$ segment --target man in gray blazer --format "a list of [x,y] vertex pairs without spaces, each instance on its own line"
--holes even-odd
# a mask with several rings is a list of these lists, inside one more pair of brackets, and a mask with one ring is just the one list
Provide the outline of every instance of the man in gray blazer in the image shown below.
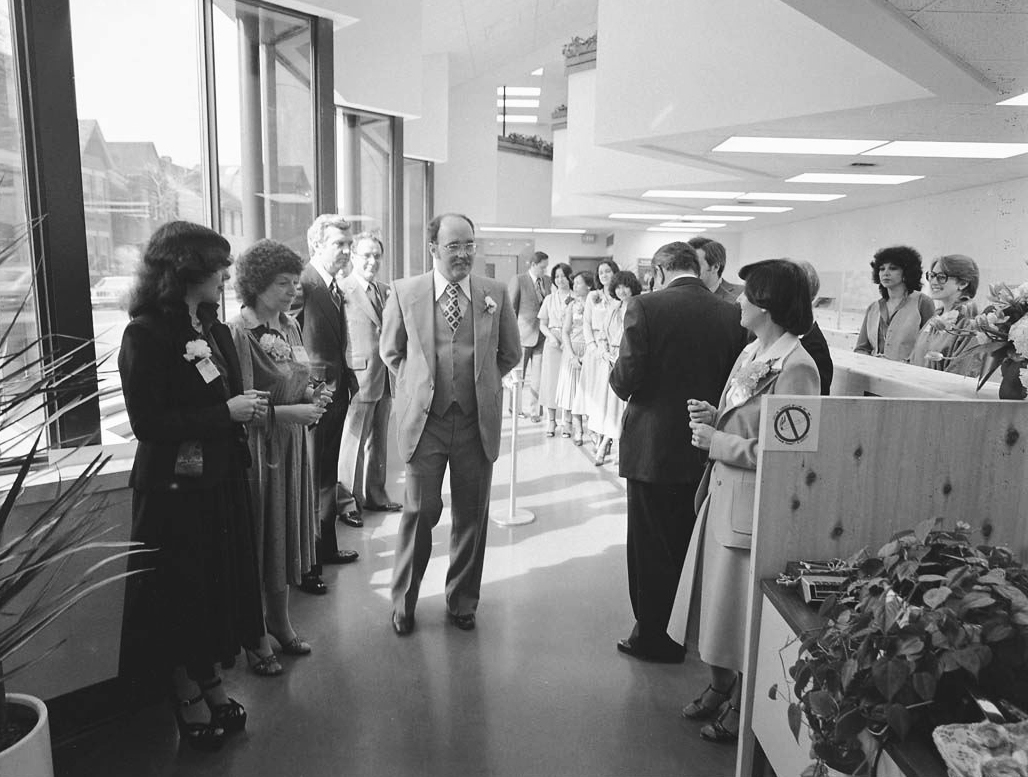
[[[348,335],[346,360],[357,377],[359,390],[352,400],[344,422],[338,468],[339,483],[352,494],[361,510],[395,512],[403,507],[388,497],[385,487],[388,425],[392,402],[391,379],[379,352],[383,310],[389,287],[376,280],[383,256],[383,244],[377,236],[366,231],[355,236],[351,254],[353,269],[341,284]],[[344,515],[344,522],[352,526],[363,526],[362,513]]]
[[533,422],[539,422],[541,415],[539,397],[542,357],[545,335],[541,329],[538,315],[543,301],[550,291],[550,279],[545,276],[549,257],[545,252],[537,251],[530,258],[527,272],[511,278],[508,289],[516,316],[523,354],[522,366],[525,382],[522,407],[516,409],[524,416],[529,416]]
[[499,453],[503,387],[500,379],[521,361],[521,353],[516,318],[502,282],[471,274],[476,248],[473,222],[464,215],[451,213],[433,218],[428,227],[429,248],[435,268],[430,273],[396,281],[385,307],[380,348],[382,359],[396,379],[397,434],[400,453],[407,463],[404,504],[397,537],[392,583],[393,629],[400,637],[413,631],[418,592],[432,551],[432,531],[442,513],[442,483],[446,469],[450,469],[451,511],[450,563],[444,590],[449,620],[460,630],[473,630],[481,586],[493,464]]
[[709,290],[725,301],[735,303],[743,289],[742,285],[731,284],[722,278],[726,263],[726,250],[722,244],[709,238],[698,236],[689,240],[688,244],[693,247],[700,261],[701,272],[700,277]]

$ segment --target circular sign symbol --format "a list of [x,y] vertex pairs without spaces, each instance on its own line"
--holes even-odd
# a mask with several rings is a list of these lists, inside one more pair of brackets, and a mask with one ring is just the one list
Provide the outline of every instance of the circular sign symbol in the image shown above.
[[786,405],[777,411],[774,418],[773,430],[776,437],[782,444],[791,445],[801,442],[809,433],[811,425],[811,416],[810,411],[803,407],[796,405]]

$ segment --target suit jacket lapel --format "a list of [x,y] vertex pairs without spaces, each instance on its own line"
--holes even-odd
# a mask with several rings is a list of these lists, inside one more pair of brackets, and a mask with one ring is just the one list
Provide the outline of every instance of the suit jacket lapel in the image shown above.
[[475,275],[469,277],[471,293],[470,307],[473,314],[473,320],[475,344],[475,370],[476,382],[479,377],[484,363],[483,358],[487,351],[491,329],[489,320],[490,314],[486,312],[484,299],[485,295],[481,282]]
[[335,304],[328,289],[320,275],[315,272],[317,283],[315,298],[315,303],[320,307],[322,315],[329,321],[332,322],[332,330],[337,340],[342,345],[342,336],[340,320],[342,314],[341,310],[336,308]]
[[410,307],[413,330],[408,325],[408,336],[418,340],[426,360],[429,376],[434,375],[435,369],[435,344],[434,327],[435,305],[433,275],[430,271],[418,278],[410,300]]
[[[351,274],[344,285],[347,289],[352,290],[359,305],[370,319],[380,326],[381,320],[374,307],[362,282]],[[354,280],[349,280],[354,277]]]

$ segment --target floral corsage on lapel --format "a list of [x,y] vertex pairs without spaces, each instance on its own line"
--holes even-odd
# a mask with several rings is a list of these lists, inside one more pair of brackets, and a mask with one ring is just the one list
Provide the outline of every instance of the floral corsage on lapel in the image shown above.
[[493,300],[491,296],[487,295],[484,298],[484,309],[486,313],[491,315],[494,314],[497,308],[497,303]]
[[742,404],[758,393],[781,372],[780,359],[771,360],[754,360],[742,367],[730,380],[730,394],[735,404]]
[[187,362],[194,362],[212,357],[212,351],[207,341],[201,338],[197,338],[186,343],[185,350],[183,357]]
[[291,355],[292,351],[287,342],[278,335],[269,332],[262,335],[258,341],[259,347],[275,361],[278,362],[286,361]]

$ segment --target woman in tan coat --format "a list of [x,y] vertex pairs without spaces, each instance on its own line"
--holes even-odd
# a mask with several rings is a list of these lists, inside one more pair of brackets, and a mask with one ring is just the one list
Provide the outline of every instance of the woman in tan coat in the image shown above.
[[742,324],[757,338],[740,353],[716,408],[704,401],[688,400],[693,446],[709,450],[709,462],[696,495],[697,519],[667,632],[678,642],[686,636],[697,639],[700,658],[711,667],[711,681],[707,688],[682,711],[685,718],[713,720],[699,732],[705,738],[716,741],[735,741],[738,732],[739,674],[743,666],[746,610],[747,591],[762,394],[818,395],[821,381],[815,364],[798,339],[809,331],[813,323],[807,277],[802,269],[788,260],[772,259],[749,265],[739,272],[746,286],[739,298]]

